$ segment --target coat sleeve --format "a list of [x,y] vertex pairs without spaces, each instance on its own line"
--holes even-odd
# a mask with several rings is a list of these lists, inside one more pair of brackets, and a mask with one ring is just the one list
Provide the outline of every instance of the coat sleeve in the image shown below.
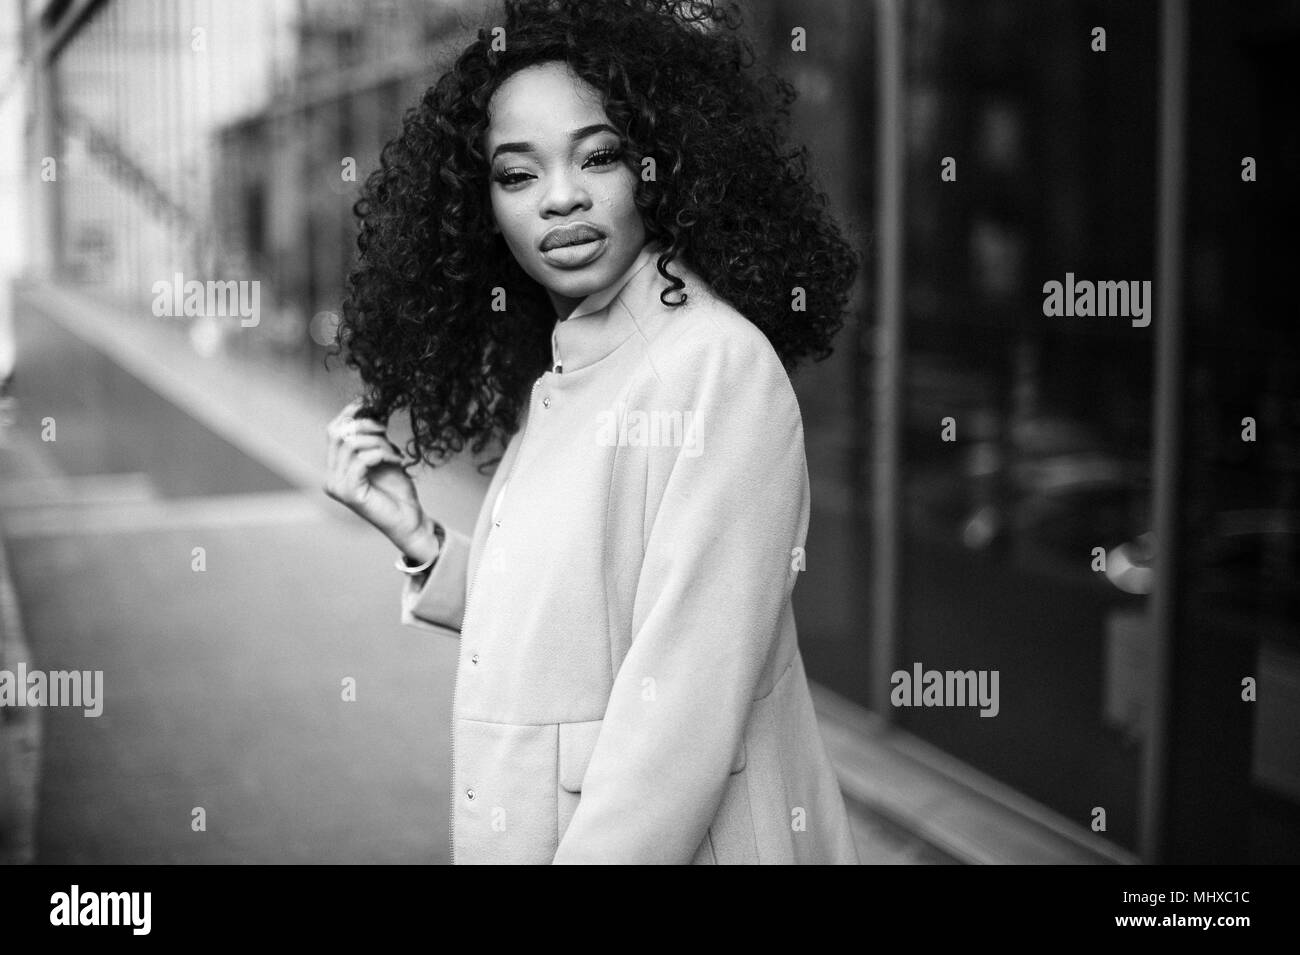
[[789,379],[770,345],[755,328],[755,336],[712,340],[660,372],[703,426],[693,453],[686,439],[677,449],[656,511],[648,500],[648,531],[634,605],[631,644],[619,668],[583,781],[581,798],[554,856],[553,863],[691,863],[718,811],[760,679],[779,632],[781,614],[794,588],[791,549],[803,544],[807,526],[807,473],[800,413]]
[[467,535],[440,524],[443,534],[443,540],[436,560],[427,573],[419,577],[407,576],[402,585],[401,602],[401,623],[418,629],[459,633],[464,612],[470,539]]

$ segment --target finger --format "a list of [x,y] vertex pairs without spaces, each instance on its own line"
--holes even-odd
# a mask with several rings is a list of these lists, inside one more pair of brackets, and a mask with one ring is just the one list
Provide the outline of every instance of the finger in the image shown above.
[[340,444],[340,453],[344,455],[350,455],[360,451],[378,447],[387,450],[400,457],[401,453],[399,449],[388,440],[385,434],[359,434],[354,436],[346,437]]
[[338,445],[345,422],[351,420],[353,412],[359,407],[359,399],[355,399],[346,406],[325,425],[325,431],[327,446],[327,472],[333,472],[337,464],[338,452]]
[[356,413],[362,406],[362,399],[358,398],[345,405],[340,411],[327,425],[327,432],[332,432],[342,421],[354,417]]
[[385,448],[370,448],[356,453],[345,468],[345,481],[347,487],[358,489],[366,482],[367,472],[372,468],[382,463],[389,462],[400,466],[400,460]]
[[386,435],[386,427],[374,419],[362,418],[335,419],[327,429],[328,434],[327,453],[327,470],[332,470],[337,466],[342,449],[342,443],[351,435]]
[[386,434],[387,428],[385,424],[373,418],[358,417],[351,419],[348,429],[351,433],[364,434]]
[[342,424],[359,417],[366,420],[375,420],[372,416],[356,414],[363,408],[363,399],[357,398],[345,405],[340,411],[326,426],[327,432],[332,432],[338,429]]
[[[359,452],[377,449],[383,451],[396,463],[400,464],[400,457],[383,435],[359,435],[342,439],[332,444],[331,459],[328,473],[333,474],[343,488],[352,488],[355,484],[355,479],[349,477],[349,470]],[[357,474],[364,475],[365,470],[363,467]]]
[[363,417],[342,417],[331,422],[327,429],[327,433],[333,441],[350,434],[355,433],[387,433],[386,425],[376,419]]

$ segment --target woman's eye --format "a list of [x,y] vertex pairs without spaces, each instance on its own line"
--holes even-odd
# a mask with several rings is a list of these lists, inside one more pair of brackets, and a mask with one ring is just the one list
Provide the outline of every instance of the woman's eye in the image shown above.
[[495,175],[495,181],[506,186],[516,185],[532,177],[525,171],[507,169]]
[[[608,166],[617,163],[622,157],[622,149],[606,147],[597,150],[588,156],[583,164],[583,168]],[[504,187],[511,187],[518,186],[536,177],[526,170],[515,167],[505,169],[493,174],[493,180]]]
[[609,165],[617,162],[622,152],[618,149],[612,148],[602,148],[591,154],[584,164],[584,168],[588,166],[592,166]]

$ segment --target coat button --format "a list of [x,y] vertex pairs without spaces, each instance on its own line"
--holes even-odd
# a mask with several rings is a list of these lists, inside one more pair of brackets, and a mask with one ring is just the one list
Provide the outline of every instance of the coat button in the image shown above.
[[501,522],[499,519],[494,522],[494,527],[500,528],[499,527],[501,526]]
[[471,656],[470,660],[471,664],[476,665],[479,661],[479,655],[476,653]]
[[549,408],[551,399],[549,395],[544,397],[543,404],[544,408]]
[[466,795],[469,800],[473,800],[475,797],[475,791],[471,788],[466,790]]

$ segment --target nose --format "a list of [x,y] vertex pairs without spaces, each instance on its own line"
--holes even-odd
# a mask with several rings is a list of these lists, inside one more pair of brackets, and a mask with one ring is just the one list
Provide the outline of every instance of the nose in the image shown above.
[[550,177],[542,201],[540,212],[544,218],[565,216],[591,207],[591,199],[578,177],[567,171],[558,171]]

